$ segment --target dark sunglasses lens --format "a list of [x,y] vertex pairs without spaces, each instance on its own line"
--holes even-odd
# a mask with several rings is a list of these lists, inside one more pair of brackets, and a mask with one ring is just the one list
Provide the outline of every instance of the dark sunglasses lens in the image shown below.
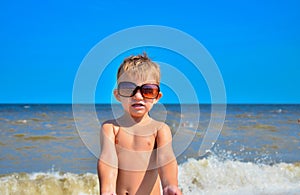
[[143,85],[141,89],[141,91],[142,95],[146,98],[156,98],[158,95],[159,91],[159,87],[157,85],[151,84],[145,84],[147,85]]
[[126,97],[128,97],[132,96],[132,94],[136,87],[133,83],[127,82],[123,82],[119,83],[118,87],[118,91],[119,95]]

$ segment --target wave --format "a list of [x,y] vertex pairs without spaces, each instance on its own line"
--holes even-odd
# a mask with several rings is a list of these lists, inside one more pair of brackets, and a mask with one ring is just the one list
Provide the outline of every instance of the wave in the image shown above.
[[[179,185],[185,195],[194,194],[283,194],[299,194],[300,190],[300,163],[279,163],[271,165],[237,161],[231,160],[219,160],[216,156],[211,156],[206,158],[198,160],[192,158],[179,166]],[[0,176],[0,194],[28,194],[32,195],[37,194],[99,194],[99,187],[97,175],[92,173],[80,174],[57,172],[52,171],[45,173],[13,173]]]
[[271,165],[263,164],[258,164],[250,162],[244,162],[229,160],[220,161],[214,155],[205,159],[198,160],[194,159],[190,159],[179,167],[179,182],[183,188],[183,193],[186,194],[250,194],[299,194],[300,190],[300,163],[288,164],[290,163],[280,163]]
[[0,176],[0,194],[12,194],[35,195],[39,195],[41,194],[46,195],[50,195],[54,194],[58,195],[79,194],[99,194],[98,178],[96,174],[88,173],[84,174],[80,174],[57,172],[51,172],[45,173],[41,172],[39,173],[18,173],[8,174]]

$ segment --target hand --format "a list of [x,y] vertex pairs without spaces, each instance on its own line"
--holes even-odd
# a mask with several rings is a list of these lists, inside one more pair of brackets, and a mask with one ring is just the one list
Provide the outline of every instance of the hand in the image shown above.
[[163,195],[182,195],[181,191],[179,190],[177,186],[166,186],[163,190]]

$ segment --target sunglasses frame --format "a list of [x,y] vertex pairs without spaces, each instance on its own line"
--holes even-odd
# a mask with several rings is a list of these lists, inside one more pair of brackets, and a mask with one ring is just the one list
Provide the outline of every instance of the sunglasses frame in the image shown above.
[[[120,82],[118,85],[118,94],[123,97],[132,97],[136,94],[139,89],[140,91],[140,92],[143,98],[150,99],[156,99],[158,96],[160,92],[160,88],[158,84],[147,83],[140,86],[136,85],[135,83],[129,82]],[[152,98],[146,97],[143,92],[143,87],[148,85],[151,85],[156,86],[158,91],[156,96]],[[120,83],[122,86],[122,83],[126,83],[131,84],[134,86],[135,86],[135,87],[130,96],[122,95],[120,92],[121,88],[120,90]]]

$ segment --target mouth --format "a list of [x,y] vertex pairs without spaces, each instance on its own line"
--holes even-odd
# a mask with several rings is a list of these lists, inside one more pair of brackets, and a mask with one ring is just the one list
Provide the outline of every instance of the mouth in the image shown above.
[[131,106],[134,108],[143,108],[145,105],[141,103],[133,103]]

